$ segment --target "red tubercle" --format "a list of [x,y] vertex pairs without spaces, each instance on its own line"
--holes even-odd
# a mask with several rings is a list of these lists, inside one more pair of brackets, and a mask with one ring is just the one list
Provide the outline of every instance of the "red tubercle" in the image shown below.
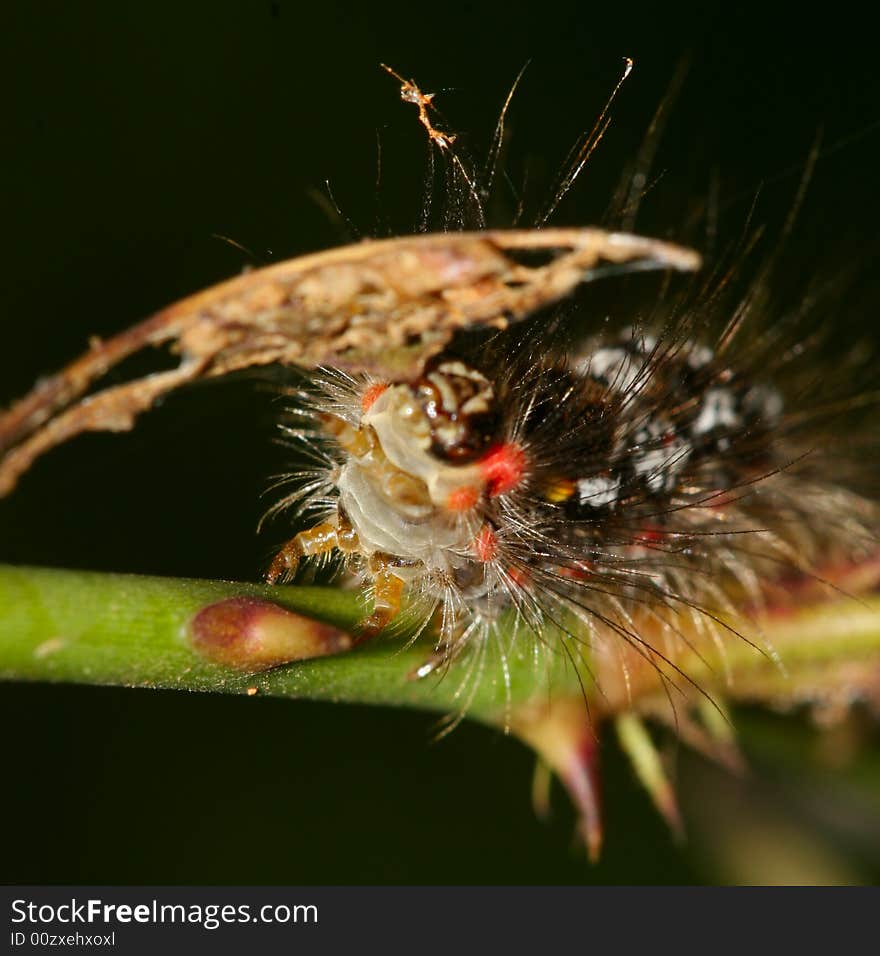
[[665,532],[661,526],[654,524],[647,524],[640,529],[634,541],[637,544],[651,545],[665,539]]
[[497,536],[494,531],[488,524],[484,524],[475,537],[472,545],[478,560],[485,563],[494,560],[497,556],[499,548]]
[[388,387],[387,383],[377,382],[368,386],[361,398],[361,404],[362,412],[366,413],[379,397]]
[[521,567],[513,566],[506,570],[507,576],[512,583],[518,587],[524,589],[530,586],[531,582],[531,576],[528,571]]
[[569,566],[560,566],[555,569],[557,574],[561,577],[571,580],[580,581],[586,580],[594,576],[594,572],[593,565],[589,562],[579,562]]
[[489,497],[496,497],[512,490],[522,481],[526,468],[526,456],[524,451],[517,443],[507,442],[492,447],[480,460],[478,464],[486,484]]
[[456,512],[465,512],[470,510],[475,507],[480,498],[480,493],[478,489],[472,486],[461,486],[448,494],[446,502],[446,506],[448,510]]

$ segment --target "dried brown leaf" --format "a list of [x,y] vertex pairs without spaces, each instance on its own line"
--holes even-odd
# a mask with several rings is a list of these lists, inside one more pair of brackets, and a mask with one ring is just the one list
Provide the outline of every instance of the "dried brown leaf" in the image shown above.
[[[187,383],[253,366],[281,363],[309,369],[323,365],[400,379],[417,374],[424,361],[444,348],[456,330],[483,326],[502,328],[568,296],[578,284],[589,281],[600,263],[627,264],[635,268],[694,270],[700,263],[696,253],[661,241],[587,228],[437,234],[368,241],[287,261],[243,275],[182,300],[107,341],[95,341],[91,350],[55,375],[44,380],[0,417],[0,495],[7,494],[39,455],[82,432],[130,430],[136,417],[163,395]],[[83,396],[91,385],[120,361],[145,348],[170,344],[180,356],[179,366]],[[550,260],[534,267],[521,264],[516,255],[531,252],[550,254]]]

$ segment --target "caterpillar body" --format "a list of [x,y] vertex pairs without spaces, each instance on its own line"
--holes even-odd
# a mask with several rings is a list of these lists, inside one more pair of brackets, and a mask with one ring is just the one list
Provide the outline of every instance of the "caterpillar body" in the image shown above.
[[[91,350],[0,415],[0,496],[7,494],[40,454],[86,430],[124,430],[165,394],[192,381],[277,362],[313,373],[282,424],[300,459],[277,484],[290,486],[268,510],[301,528],[276,554],[265,575],[270,583],[293,580],[302,563],[337,560],[366,600],[354,644],[405,622],[411,635],[429,634],[434,646],[413,676],[443,672],[464,658],[460,715],[466,711],[490,649],[498,651],[505,685],[511,654],[550,663],[561,658],[610,701],[608,715],[633,710],[635,667],[651,668],[668,694],[671,685],[708,696],[686,661],[725,668],[730,647],[745,643],[755,656],[776,657],[760,625],[770,612],[797,607],[805,592],[874,591],[879,581],[875,374],[865,363],[803,358],[811,339],[802,322],[767,323],[767,267],[741,301],[729,301],[730,274],[721,272],[693,297],[661,301],[652,317],[576,337],[558,319],[528,324],[597,276],[655,269],[691,272],[700,265],[697,254],[670,243],[596,228],[543,228],[606,130],[608,108],[574,151],[554,197],[534,229],[486,230],[484,200],[494,176],[509,98],[499,121],[484,184],[454,150],[455,137],[433,126],[431,96],[385,67],[400,82],[403,100],[416,105],[432,151],[447,164],[447,204],[440,233],[369,241],[256,270],[175,304]],[[580,809],[591,853],[599,844],[591,721],[550,688],[554,715],[519,713],[514,728],[561,776]],[[110,368],[139,350],[169,345],[181,355],[178,366],[88,393]],[[879,701],[874,656],[833,681],[845,700]],[[283,661],[337,652],[353,642],[319,636]],[[670,695],[678,733],[707,750],[704,739]],[[674,802],[656,776],[646,781],[660,809],[675,822]],[[625,198],[640,192],[644,169],[624,188]],[[860,406],[868,419],[859,425],[848,413]],[[856,382],[856,368],[868,371],[869,383]],[[428,230],[429,187],[422,226]]]
[[[317,522],[287,542],[267,571],[270,582],[288,579],[304,557],[337,554],[371,594],[373,608],[361,624],[358,640],[367,640],[390,624],[406,602],[437,623],[435,653],[418,672],[421,677],[496,636],[497,621],[554,654],[560,641],[576,666],[585,666],[597,644],[623,642],[651,664],[675,670],[675,646],[691,644],[685,634],[702,633],[723,650],[726,639],[744,639],[771,656],[747,619],[798,578],[813,578],[822,570],[865,559],[874,549],[878,510],[871,502],[820,477],[811,467],[818,451],[803,444],[778,388],[762,380],[754,368],[727,362],[687,330],[668,326],[656,335],[640,327],[593,338],[574,351],[532,334],[501,333],[476,349],[447,351],[433,358],[417,378],[394,382],[325,372],[306,396],[299,427],[287,427],[289,436],[325,450],[325,466],[287,477],[299,487],[274,505],[273,513],[294,507]],[[651,621],[655,640],[645,638],[644,619]]]

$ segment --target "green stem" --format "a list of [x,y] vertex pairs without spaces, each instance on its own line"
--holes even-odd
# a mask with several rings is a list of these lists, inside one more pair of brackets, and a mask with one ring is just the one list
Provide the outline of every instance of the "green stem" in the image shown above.
[[[252,584],[86,572],[0,565],[0,679],[50,681],[242,694],[255,692],[283,697],[415,707],[444,712],[461,707],[460,677],[450,673],[413,681],[409,676],[431,653],[424,643],[407,647],[404,639],[381,639],[352,652],[292,664],[252,675],[208,660],[192,647],[190,623],[198,612],[226,599],[243,597],[261,599],[350,632],[365,612],[357,594],[334,588],[268,586]],[[504,690],[494,678],[479,682],[470,709],[474,716],[490,720],[504,709]],[[512,683],[512,694],[518,699],[530,693],[529,673],[518,673]]]
[[[0,566],[0,678],[233,693],[260,693],[287,697],[416,707],[442,712],[456,711],[465,703],[464,668],[417,681],[408,677],[429,653],[424,643],[409,646],[401,639],[382,639],[354,652],[291,664],[253,675],[210,661],[192,645],[190,623],[199,611],[231,598],[249,598],[274,604],[349,632],[364,613],[356,593],[330,588],[288,587]],[[860,601],[845,598],[770,617],[760,623],[764,635],[778,653],[785,670],[741,640],[727,640],[725,654],[730,683],[720,678],[722,667],[709,668],[688,652],[675,662],[706,689],[721,696],[773,703],[822,688],[829,681],[847,681],[852,688],[861,686],[860,675],[876,675],[880,666],[880,596]],[[503,720],[507,710],[546,698],[546,680],[538,679],[531,654],[511,657],[509,702],[497,666],[489,659],[482,679],[474,681],[468,714],[494,724]],[[596,713],[625,710],[662,692],[660,680],[650,668],[643,668],[631,683],[626,696],[614,696],[615,676],[596,674],[603,694],[590,682],[585,688]],[[550,675],[554,697],[579,695],[578,680],[561,654]]]

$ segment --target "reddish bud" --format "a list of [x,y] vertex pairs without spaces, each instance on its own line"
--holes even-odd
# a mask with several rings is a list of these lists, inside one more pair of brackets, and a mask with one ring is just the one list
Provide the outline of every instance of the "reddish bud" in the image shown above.
[[247,672],[257,672],[285,663],[324,656],[347,650],[352,646],[352,638],[338,629],[307,618],[267,601],[249,597],[239,597],[223,600],[205,607],[196,614],[190,625],[190,641],[195,650],[213,662]]

